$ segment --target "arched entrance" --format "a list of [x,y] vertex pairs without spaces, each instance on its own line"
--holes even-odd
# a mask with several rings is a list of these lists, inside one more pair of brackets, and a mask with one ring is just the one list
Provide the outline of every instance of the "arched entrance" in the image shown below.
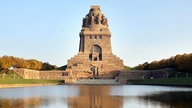
[[93,45],[90,50],[89,59],[91,61],[102,61],[102,51],[101,47],[97,45]]

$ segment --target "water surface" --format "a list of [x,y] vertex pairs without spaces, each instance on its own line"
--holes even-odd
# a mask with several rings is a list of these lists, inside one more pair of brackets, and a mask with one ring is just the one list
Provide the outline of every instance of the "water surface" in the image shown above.
[[175,87],[155,86],[150,86],[128,85],[64,85],[60,86],[54,86],[34,87],[16,88],[12,88],[0,89],[0,108],[191,108],[192,104],[192,88]]

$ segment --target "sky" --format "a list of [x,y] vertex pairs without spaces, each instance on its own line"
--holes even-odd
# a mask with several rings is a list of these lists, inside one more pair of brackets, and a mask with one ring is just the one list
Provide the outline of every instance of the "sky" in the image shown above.
[[99,5],[103,14],[108,18],[109,28],[112,34],[111,40],[112,44],[112,50],[115,55],[123,59],[125,65],[132,67],[145,62],[151,62],[155,60],[159,60],[180,54],[192,52],[192,0],[117,0],[52,0],[0,0],[0,56],[6,55],[24,58],[25,59],[35,59],[55,65],[60,66],[67,64],[67,60],[69,59],[78,53],[79,45],[79,33],[82,27],[82,20],[89,11],[91,5]]

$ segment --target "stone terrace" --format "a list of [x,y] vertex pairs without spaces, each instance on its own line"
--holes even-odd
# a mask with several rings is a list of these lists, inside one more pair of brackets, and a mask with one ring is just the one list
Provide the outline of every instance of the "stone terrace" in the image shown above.
[[176,71],[176,69],[170,68],[164,68],[166,69],[151,70],[129,70],[131,71],[125,70],[119,71],[119,73],[116,78],[120,83],[125,83],[128,81],[126,80],[135,79],[146,79],[161,78],[167,78],[174,74]]

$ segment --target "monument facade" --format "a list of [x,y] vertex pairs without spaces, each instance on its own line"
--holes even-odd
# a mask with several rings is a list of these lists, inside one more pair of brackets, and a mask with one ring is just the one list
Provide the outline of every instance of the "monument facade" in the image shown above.
[[79,51],[77,55],[68,60],[67,69],[65,70],[69,72],[76,78],[99,78],[110,79],[115,77],[117,73],[118,70],[123,70],[124,68],[123,62],[120,58],[115,56],[112,52],[111,41],[111,33],[108,27],[108,20],[101,11],[99,6],[91,6],[91,8],[88,14],[83,18],[83,22],[81,31],[79,35],[80,37]]

